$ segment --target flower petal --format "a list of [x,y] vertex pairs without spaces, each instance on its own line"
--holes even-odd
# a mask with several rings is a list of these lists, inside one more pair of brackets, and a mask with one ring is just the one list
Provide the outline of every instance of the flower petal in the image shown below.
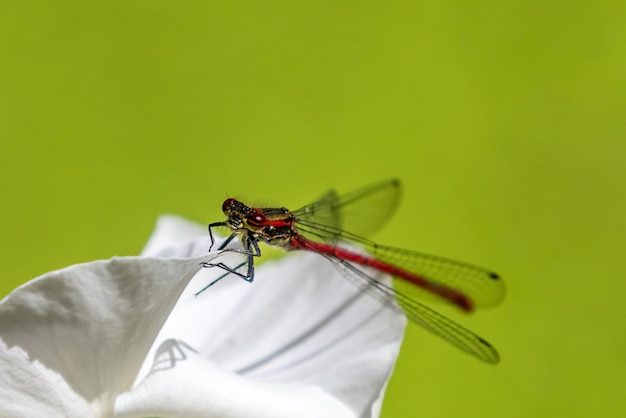
[[145,379],[131,391],[118,397],[115,410],[115,416],[121,418],[139,418],[149,416],[166,416],[170,418],[218,417],[225,418],[316,418],[321,417],[346,418],[354,416],[344,405],[318,388],[309,386],[263,382],[246,378],[220,368],[197,354],[184,344],[175,340],[169,340],[164,342],[158,351],[151,371]]
[[[200,268],[200,262],[213,259],[214,255],[193,259],[158,259],[134,257],[125,257],[76,265],[44,275],[18,288],[0,302],[0,383],[0,416],[11,416],[14,399],[21,398],[23,408],[33,408],[29,416],[55,416],[38,409],[43,407],[56,408],[61,416],[90,416],[84,413],[87,407],[102,414],[110,413],[117,394],[130,388],[151,345],[181,293],[191,278]],[[44,398],[52,393],[57,396],[48,402]],[[39,390],[28,390],[27,380],[31,380],[30,388],[43,388]]]
[[[248,283],[233,275],[229,275],[196,297],[194,293],[223,273],[219,268],[202,270],[191,282],[156,341],[160,343],[168,339],[181,340],[198,350],[200,355],[223,368],[258,381],[318,387],[338,398],[358,417],[377,416],[386,383],[390,377],[402,340],[406,319],[403,314],[382,304],[345,279],[335,266],[317,254],[294,253],[278,261],[270,261],[257,268],[254,283]],[[218,259],[230,266],[236,266],[242,260],[234,254],[225,254]]]
[[88,401],[76,394],[61,375],[43,365],[38,360],[32,361],[28,358],[28,353],[19,347],[9,348],[0,340],[0,415],[4,417],[27,417],[34,416],[57,417],[74,417],[79,418],[97,415],[97,407],[90,405]]

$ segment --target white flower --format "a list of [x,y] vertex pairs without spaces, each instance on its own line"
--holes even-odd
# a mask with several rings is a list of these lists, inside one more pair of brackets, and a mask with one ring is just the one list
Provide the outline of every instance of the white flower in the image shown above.
[[377,417],[384,391],[397,355],[405,324],[405,317],[357,291],[329,262],[315,254],[296,253],[258,267],[253,284],[229,275],[195,298],[194,293],[224,273],[220,268],[201,269],[202,261],[239,262],[234,254],[206,253],[208,246],[206,229],[174,217],[163,217],[141,257],[122,257],[76,265],[44,275],[16,289],[0,302],[0,416],[5,417],[273,417]]

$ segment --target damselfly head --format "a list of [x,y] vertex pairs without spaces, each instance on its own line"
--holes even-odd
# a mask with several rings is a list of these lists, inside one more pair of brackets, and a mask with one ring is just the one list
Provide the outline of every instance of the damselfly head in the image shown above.
[[237,204],[240,203],[238,204],[242,203],[232,198],[228,198],[223,202],[222,209],[223,213],[227,216],[230,216],[231,211],[236,210]]
[[228,218],[228,224],[233,230],[246,229],[253,231],[258,231],[266,227],[268,221],[262,211],[256,208],[252,208],[233,198],[229,198],[224,201],[222,208],[223,212]]
[[222,206],[222,210],[224,214],[228,217],[227,223],[230,228],[236,231],[245,228],[244,221],[245,223],[246,216],[244,213],[248,208],[242,203],[232,198],[230,198],[225,200]]

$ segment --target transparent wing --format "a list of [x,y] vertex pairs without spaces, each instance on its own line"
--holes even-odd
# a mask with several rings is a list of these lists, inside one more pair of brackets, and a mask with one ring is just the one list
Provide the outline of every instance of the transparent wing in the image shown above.
[[[367,246],[368,251],[377,259],[401,268],[401,269],[422,277],[437,285],[453,289],[469,297],[473,303],[473,307],[489,307],[499,304],[504,298],[506,291],[506,287],[503,280],[493,271],[474,265],[445,258],[417,252],[390,247],[378,246]],[[431,297],[436,297],[429,292],[405,280],[394,279],[394,288],[410,296],[418,298]]]
[[401,188],[399,180],[391,179],[362,188],[350,193],[340,196],[334,191],[329,191],[317,201],[292,213],[298,220],[298,224],[302,226],[312,225],[317,226],[325,226],[329,228],[316,228],[312,237],[319,239],[333,240],[337,238],[334,231],[346,230],[358,235],[367,236],[381,227],[392,215],[399,203]]
[[[458,291],[470,298],[474,307],[486,307],[495,305],[502,301],[506,292],[506,286],[498,274],[491,270],[470,264],[424,253],[379,245],[370,240],[366,239],[345,231],[323,225],[308,223],[301,226],[298,221],[298,229],[304,231],[310,236],[333,236],[342,246],[341,241],[356,244],[367,251],[371,257],[424,279],[433,284]],[[396,279],[394,283],[394,287],[410,297],[419,298],[442,299],[428,291],[406,280]]]
[[499,355],[496,349],[488,342],[473,332],[422,304],[397,289],[393,289],[370,276],[362,270],[349,262],[329,255],[324,256],[333,262],[343,274],[347,278],[364,291],[386,304],[400,307],[406,314],[409,319],[464,351],[488,363],[494,364],[499,362]]
[[[317,225],[325,225],[333,229],[341,230],[341,223],[342,217],[340,213],[339,198],[335,190],[329,190],[319,199],[313,203],[303,207],[291,213],[299,220],[306,223],[307,222]],[[326,238],[330,236],[324,233],[322,237]]]

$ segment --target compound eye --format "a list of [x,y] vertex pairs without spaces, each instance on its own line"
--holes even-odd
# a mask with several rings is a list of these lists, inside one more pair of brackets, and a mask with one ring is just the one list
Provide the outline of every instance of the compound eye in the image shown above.
[[224,214],[228,216],[233,209],[233,206],[235,202],[235,199],[231,198],[229,198],[225,200],[222,206],[222,210]]

